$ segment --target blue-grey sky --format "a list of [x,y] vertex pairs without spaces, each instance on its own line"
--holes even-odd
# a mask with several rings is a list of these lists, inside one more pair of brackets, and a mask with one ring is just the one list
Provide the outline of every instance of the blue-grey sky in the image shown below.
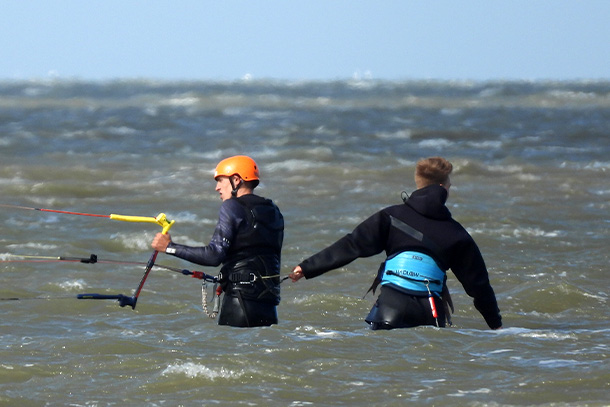
[[143,78],[181,80],[231,80],[249,77],[256,79],[329,80],[355,77],[392,80],[410,79],[473,80],[513,79],[610,79],[610,0],[511,0],[507,1],[401,0],[379,1],[311,0],[303,1],[277,0],[174,0],[170,1],[118,0],[30,0],[26,1],[0,0],[0,80],[21,80],[46,78],[89,79]]

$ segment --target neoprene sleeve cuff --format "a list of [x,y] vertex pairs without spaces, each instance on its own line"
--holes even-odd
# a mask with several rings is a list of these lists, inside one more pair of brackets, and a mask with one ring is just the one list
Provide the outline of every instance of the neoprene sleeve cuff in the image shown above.
[[175,255],[176,253],[176,248],[171,246],[173,246],[172,242],[171,241],[166,248],[165,252],[166,254]]

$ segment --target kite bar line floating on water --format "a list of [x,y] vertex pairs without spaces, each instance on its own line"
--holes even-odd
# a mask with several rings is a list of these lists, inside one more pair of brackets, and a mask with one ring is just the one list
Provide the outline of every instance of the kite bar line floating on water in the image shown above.
[[135,309],[137,299],[134,295],[130,297],[122,294],[111,295],[92,293],[88,294],[78,294],[76,298],[79,299],[107,300],[118,300],[121,307],[124,307],[128,305]]
[[[8,254],[9,257],[23,258],[25,260],[0,260],[0,263],[23,262],[78,262],[86,264],[94,264],[98,263],[103,264],[142,265],[147,265],[147,263],[130,261],[106,260],[98,259],[97,255],[92,254],[88,257],[43,256],[31,255],[18,255]],[[87,293],[74,296],[40,297],[0,297],[0,301],[42,300],[63,299],[81,299],[118,300],[121,306],[135,306],[134,298],[121,294],[111,295],[107,294]],[[193,271],[165,265],[158,264],[154,264],[154,267],[164,269],[197,279],[204,280],[205,282],[218,283],[218,278],[201,271]]]
[[[213,276],[201,271],[193,271],[154,263],[154,267],[164,269],[202,280],[202,307],[205,314],[211,318],[215,318],[219,312],[219,303],[222,290],[218,285],[219,281],[218,277]],[[134,308],[137,300],[134,296],[130,297],[122,294],[108,294],[86,293],[73,296],[41,297],[0,297],[0,301],[42,300],[63,299],[75,299],[110,300],[118,300],[121,307],[128,306]],[[95,254],[91,254],[89,258],[69,257],[63,257],[23,255],[11,255],[7,256],[27,258],[29,260],[0,260],[0,263],[5,262],[58,262],[62,261],[73,262],[78,262],[88,264],[102,263],[117,264],[133,264],[137,265],[148,264],[141,262],[106,260],[99,260]],[[214,283],[214,305],[212,313],[208,309],[207,302],[207,283]],[[284,281],[289,279],[289,276],[264,276],[260,278],[280,278],[280,284]]]
[[[10,259],[6,259],[0,260],[0,263],[41,263],[64,262],[77,262],[87,264],[98,264],[135,265],[147,265],[146,262],[127,261],[115,260],[107,260],[99,259],[97,255],[91,253],[89,257],[46,256],[6,254],[1,256],[0,257],[5,256]],[[194,278],[203,280],[214,283],[218,282],[218,278],[201,271],[194,271],[155,263],[153,267],[163,269],[182,274]]]

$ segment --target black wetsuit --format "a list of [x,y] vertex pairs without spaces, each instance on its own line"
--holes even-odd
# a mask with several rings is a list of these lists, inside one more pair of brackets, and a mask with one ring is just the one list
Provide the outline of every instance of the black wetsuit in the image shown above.
[[[448,192],[441,186],[433,185],[415,191],[404,204],[391,206],[376,213],[357,226],[354,230],[327,248],[303,261],[300,265],[306,278],[313,278],[326,272],[343,266],[360,257],[368,257],[384,251],[388,257],[406,251],[412,251],[424,253],[436,259],[443,270],[451,269],[469,296],[473,297],[475,307],[482,315],[490,328],[494,329],[502,326],[500,313],[494,292],[490,284],[487,269],[478,247],[470,235],[458,222],[454,220],[445,204]],[[381,286],[381,292],[376,303],[366,319],[373,329],[386,329],[424,325],[445,325],[443,307],[437,301],[438,318],[433,318],[427,292],[416,293],[406,292],[391,284]],[[398,219],[424,235],[424,242],[416,239],[393,225],[392,218]],[[433,242],[432,247],[425,243],[426,239]]]
[[280,301],[280,286],[279,282],[281,251],[283,240],[284,221],[281,212],[272,201],[253,194],[249,194],[223,201],[220,209],[218,222],[211,240],[207,246],[195,247],[172,243],[168,247],[173,255],[194,263],[206,266],[214,266],[223,265],[220,275],[220,280],[224,293],[218,324],[242,327],[266,326],[278,323],[276,307]]

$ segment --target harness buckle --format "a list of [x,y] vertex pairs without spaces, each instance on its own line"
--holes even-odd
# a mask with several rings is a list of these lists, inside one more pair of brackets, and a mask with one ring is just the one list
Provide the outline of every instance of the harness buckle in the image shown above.
[[234,284],[238,284],[243,285],[253,284],[258,278],[255,274],[251,272],[247,274],[247,279],[242,279],[243,274],[238,272],[234,273],[229,274],[229,281]]
[[242,284],[251,284],[255,282],[258,278],[254,273],[249,273],[249,280],[246,282],[242,282]]

